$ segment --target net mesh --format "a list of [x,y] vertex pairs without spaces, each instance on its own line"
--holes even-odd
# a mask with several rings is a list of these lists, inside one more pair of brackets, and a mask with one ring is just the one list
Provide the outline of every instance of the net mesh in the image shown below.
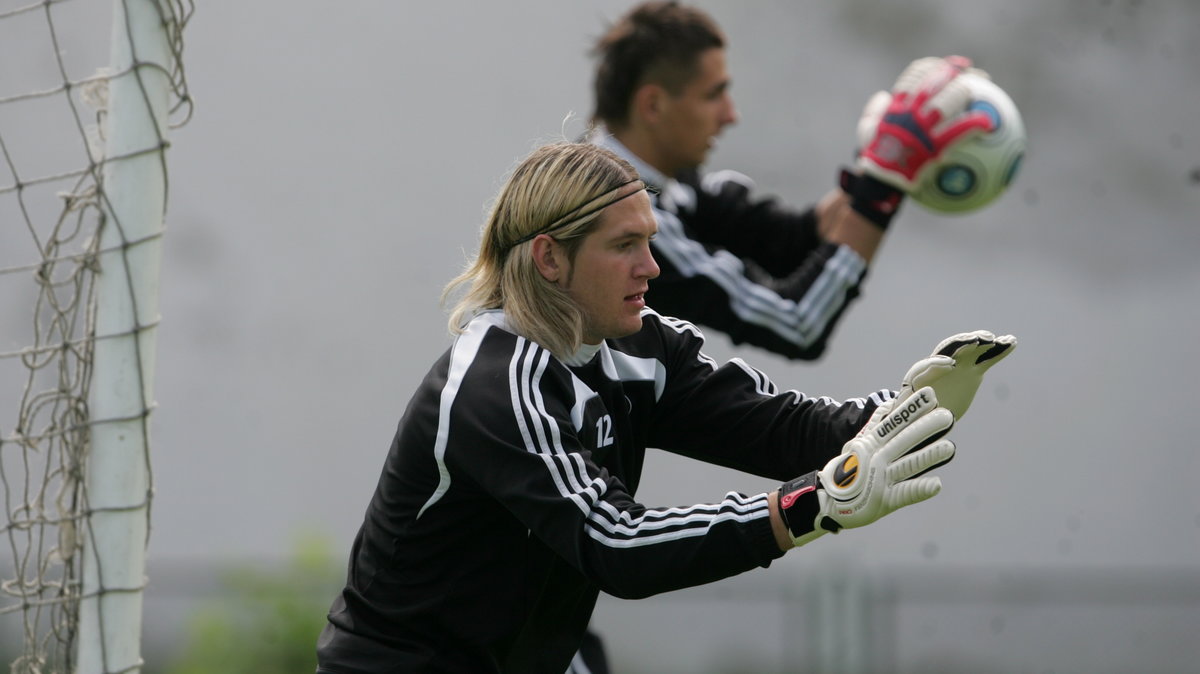
[[[89,516],[85,474],[93,425],[107,421],[88,414],[96,336],[96,281],[102,229],[106,220],[105,166],[145,152],[163,152],[165,143],[116,156],[104,155],[108,82],[143,68],[163,68],[157,64],[134,61],[126,70],[109,67],[110,39],[121,39],[120,31],[111,30],[114,6],[82,0],[49,0],[22,4],[0,3],[0,361],[0,488],[3,492],[4,518],[0,526],[9,555],[0,555],[0,651],[14,673],[72,672],[82,586],[82,530]],[[183,31],[194,7],[184,0],[139,0],[154,7],[162,19],[170,46],[170,128],[181,126],[190,118],[192,105],[182,67]],[[138,243],[121,240],[122,248]]]

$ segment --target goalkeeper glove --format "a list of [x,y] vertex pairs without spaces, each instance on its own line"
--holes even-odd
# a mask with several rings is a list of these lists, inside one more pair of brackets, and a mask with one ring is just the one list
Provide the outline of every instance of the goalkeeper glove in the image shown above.
[[803,545],[827,533],[866,525],[898,509],[930,498],[940,492],[941,484],[939,477],[921,475],[929,470],[950,460],[956,449],[950,440],[940,439],[954,424],[953,414],[939,406],[934,390],[927,387],[913,392],[904,399],[896,398],[878,407],[856,436],[844,445],[841,455],[828,462],[823,468],[785,483],[779,490],[779,510],[795,545]]
[[[872,171],[854,172],[843,168],[839,177],[840,188],[851,197],[851,207],[862,216],[885,231],[896,213],[905,193],[905,185]],[[882,122],[895,100],[894,94],[917,86],[927,77],[934,75],[938,69],[945,66],[946,59],[927,57],[915,61],[908,66],[894,85],[892,92],[878,91],[868,101],[857,124],[858,152],[860,166],[864,163],[862,159],[863,150],[872,146],[880,132]],[[987,76],[984,71],[968,67],[967,70]]]
[[903,379],[898,397],[903,399],[922,387],[933,387],[940,405],[951,411],[956,420],[961,419],[971,404],[987,370],[1012,352],[1018,341],[1011,335],[996,336],[989,331],[975,331],[951,336],[938,344],[930,357],[917,362],[909,370]]
[[862,173],[906,193],[919,186],[923,169],[955,142],[970,135],[993,130],[995,122],[983,111],[967,112],[973,97],[966,85],[956,79],[967,70],[987,78],[987,73],[971,66],[971,60],[960,56],[949,56],[944,58],[930,57],[915,60],[903,71],[890,92],[877,92],[869,101],[858,124],[858,134],[861,150],[858,160]]
[[906,88],[910,88],[932,74],[948,60],[955,59],[963,59],[955,62],[965,66],[964,71],[990,80],[990,74],[984,70],[970,65],[969,58],[951,56],[946,58],[926,57],[915,60],[907,66],[893,86],[892,91],[878,91],[868,100],[857,124],[858,155],[874,140],[880,123],[892,102],[894,93]]

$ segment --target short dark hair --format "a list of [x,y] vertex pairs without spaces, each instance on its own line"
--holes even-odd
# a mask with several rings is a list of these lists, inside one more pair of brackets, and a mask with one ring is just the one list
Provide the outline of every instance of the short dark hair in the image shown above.
[[725,47],[725,38],[720,28],[710,16],[699,9],[685,6],[673,1],[655,1],[638,4],[617,21],[594,45],[592,55],[598,59],[593,85],[595,106],[591,122],[602,122],[610,128],[618,129],[628,124],[629,108],[634,92],[645,83],[658,83],[673,94],[678,94],[695,75],[700,54],[709,49]]

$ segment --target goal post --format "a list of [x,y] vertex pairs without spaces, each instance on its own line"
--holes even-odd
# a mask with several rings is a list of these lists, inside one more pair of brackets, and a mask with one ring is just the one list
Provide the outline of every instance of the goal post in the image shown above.
[[[0,91],[0,225],[0,278],[0,310],[11,296],[19,307],[34,309],[24,330],[0,324],[0,367],[0,388],[16,382],[4,373],[23,369],[23,392],[0,391],[5,407],[16,397],[16,421],[0,417],[0,489],[4,490],[3,534],[13,555],[10,563],[0,557],[0,638],[9,618],[19,618],[20,651],[8,668],[15,674],[127,674],[141,671],[142,608],[153,483],[150,459],[150,416],[153,409],[159,279],[168,190],[166,153],[168,130],[187,121],[191,104],[182,70],[182,32],[192,12],[191,0],[113,0],[106,35],[90,39],[107,45],[107,55],[81,73],[63,55],[85,51],[71,41],[94,23],[95,4],[82,0],[29,0],[29,5],[0,12],[0,26],[12,22],[19,42],[46,36],[29,71],[57,73],[57,81],[16,92]],[[4,249],[33,251],[31,260],[15,260]],[[47,167],[66,153],[74,165]]]
[[113,10],[112,57],[107,99],[100,250],[97,259],[95,330],[92,384],[89,407],[92,415],[90,453],[86,462],[87,515],[82,533],[83,575],[78,637],[78,674],[102,674],[138,671],[141,661],[142,595],[151,493],[148,420],[153,403],[153,380],[158,313],[158,288],[166,196],[165,143],[170,94],[171,50],[165,22],[156,0],[117,0]]

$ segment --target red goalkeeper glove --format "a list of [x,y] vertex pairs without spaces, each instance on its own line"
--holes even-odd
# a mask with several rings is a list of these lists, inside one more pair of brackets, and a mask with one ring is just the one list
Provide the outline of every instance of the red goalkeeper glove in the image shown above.
[[[928,57],[913,61],[898,78],[891,92],[879,92],[869,101],[859,124],[859,138],[863,148],[857,162],[863,173],[907,193],[920,185],[922,170],[954,143],[973,134],[989,132],[994,129],[994,121],[983,111],[967,112],[972,99],[970,90],[955,79],[972,67],[967,57],[949,56],[944,58]],[[982,70],[972,69],[976,73],[986,76]]]

